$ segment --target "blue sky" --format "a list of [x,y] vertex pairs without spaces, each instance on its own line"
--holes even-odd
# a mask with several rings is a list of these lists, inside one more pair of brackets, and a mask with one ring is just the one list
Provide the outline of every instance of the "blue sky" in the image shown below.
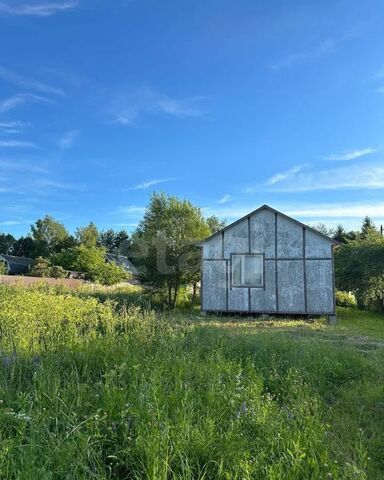
[[190,199],[208,215],[216,214],[231,221],[266,203],[307,223],[323,222],[331,226],[341,222],[349,228],[357,227],[365,213],[384,224],[384,3],[380,0],[325,0],[319,1],[259,0],[0,0],[0,230],[23,235],[35,219],[47,213],[63,221],[71,230],[92,220],[101,228],[126,228],[131,231],[140,219],[152,191],[163,191]]

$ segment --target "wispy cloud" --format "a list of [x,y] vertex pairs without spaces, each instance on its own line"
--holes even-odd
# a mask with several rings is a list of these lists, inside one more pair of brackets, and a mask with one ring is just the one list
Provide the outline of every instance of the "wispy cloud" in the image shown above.
[[[309,204],[306,202],[303,204],[277,204],[272,206],[288,215],[301,220],[305,223],[313,221],[324,223],[331,226],[335,226],[340,222],[348,228],[357,228],[360,224],[363,217],[367,215],[375,219],[384,219],[384,202],[336,202]],[[203,211],[206,216],[215,215],[222,219],[226,219],[231,222],[243,217],[253,211],[259,205],[251,204],[240,204],[233,207],[219,207],[215,206],[203,208]]]
[[12,96],[0,101],[0,113],[4,113],[8,111],[12,110],[29,102],[46,103],[53,103],[48,99],[37,95],[26,93],[21,93]]
[[28,127],[32,125],[30,122],[12,121],[5,122],[1,121],[0,122],[0,128],[21,128]]
[[230,202],[232,200],[232,196],[228,194],[224,194],[226,195],[223,195],[223,197],[221,197],[218,201],[219,204],[224,204]]
[[144,214],[145,213],[146,207],[138,206],[134,205],[131,205],[127,206],[119,207],[119,208],[117,212],[119,215],[134,216],[140,216]]
[[0,225],[3,226],[14,226],[23,224],[24,222],[13,220],[7,220],[9,221],[4,221],[0,222]]
[[30,126],[31,124],[23,122],[17,121],[1,122],[0,120],[0,134],[3,135],[10,135],[22,133],[26,127]]
[[34,16],[45,17],[53,15],[64,11],[73,9],[78,6],[78,1],[67,1],[65,2],[47,2],[41,3],[32,2],[21,4],[16,5],[5,2],[0,2],[0,14],[20,16]]
[[335,51],[336,45],[341,41],[334,38],[327,38],[322,41],[318,44],[310,48],[299,51],[289,55],[285,58],[271,65],[271,70],[277,70],[291,67],[297,64],[302,63],[318,58]]
[[329,156],[322,157],[326,160],[335,161],[348,161],[357,159],[377,152],[379,150],[371,147],[367,147],[369,148],[358,149],[347,151],[341,153],[328,155]]
[[144,190],[156,185],[169,182],[175,180],[175,178],[164,178],[162,179],[154,179],[145,181],[137,185],[132,188],[134,190]]
[[5,81],[19,87],[27,90],[31,90],[36,91],[41,93],[58,95],[63,96],[64,94],[63,90],[59,88],[48,85],[34,79],[22,76],[12,71],[0,66],[0,78]]
[[48,169],[43,166],[35,164],[28,162],[18,162],[0,159],[0,174],[3,170],[9,173],[10,171],[21,172],[21,173],[30,172],[48,174],[50,173]]
[[119,96],[109,110],[112,117],[112,123],[117,123],[126,126],[131,126],[135,125],[140,117],[147,115],[164,115],[178,118],[197,117],[203,117],[205,112],[202,108],[202,103],[206,97],[197,96],[177,99],[158,93],[151,89],[147,88],[141,88],[139,89],[134,89],[124,94]]
[[68,150],[72,148],[75,145],[76,141],[80,134],[80,130],[70,130],[62,135],[59,139],[58,144],[60,150]]
[[348,189],[365,190],[384,189],[384,164],[369,165],[365,164],[338,168],[318,170],[320,171],[310,170],[299,171],[286,177],[278,179],[273,184],[266,182],[271,187],[271,191],[290,192],[300,192],[322,190],[343,190]]
[[376,203],[358,202],[339,202],[337,203],[329,203],[301,206],[288,206],[285,212],[286,213],[291,216],[305,218],[340,218],[338,219],[347,218],[362,218],[367,215],[373,217],[377,217],[384,218],[384,203],[374,202]]
[[27,141],[0,140],[0,148],[39,148],[35,143]]
[[[273,176],[269,179],[267,180],[266,185],[273,185],[282,181],[288,179],[304,169],[307,165],[297,165],[287,171],[278,173]],[[253,191],[253,189],[250,190]]]

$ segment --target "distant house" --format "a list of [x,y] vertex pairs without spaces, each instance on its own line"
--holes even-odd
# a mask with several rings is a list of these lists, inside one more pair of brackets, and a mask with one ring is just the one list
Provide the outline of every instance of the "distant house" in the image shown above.
[[22,275],[28,273],[31,269],[34,263],[33,259],[25,257],[20,257],[3,254],[0,254],[0,261],[4,262],[6,266],[8,275]]
[[118,266],[124,270],[126,272],[130,274],[134,277],[138,277],[139,273],[137,269],[129,259],[125,256],[119,255],[120,254],[115,254],[107,253],[106,256],[106,261],[110,263],[112,263]]
[[202,310],[206,312],[239,312],[269,314],[283,314],[328,315],[333,322],[335,318],[335,298],[333,248],[338,242],[290,217],[268,206],[264,205],[201,242],[202,252]]

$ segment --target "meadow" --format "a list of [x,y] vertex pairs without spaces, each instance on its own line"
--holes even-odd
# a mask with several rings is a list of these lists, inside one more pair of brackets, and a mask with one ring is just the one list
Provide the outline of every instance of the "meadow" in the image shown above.
[[70,291],[49,287],[31,288],[0,286],[0,478],[25,480],[82,479],[207,479],[293,479],[382,479],[384,475],[384,316],[348,308],[339,309],[339,324],[330,326],[322,319],[310,321],[277,319],[265,321],[251,318],[203,317],[196,311],[182,309],[172,312],[153,310],[136,288],[129,292]]

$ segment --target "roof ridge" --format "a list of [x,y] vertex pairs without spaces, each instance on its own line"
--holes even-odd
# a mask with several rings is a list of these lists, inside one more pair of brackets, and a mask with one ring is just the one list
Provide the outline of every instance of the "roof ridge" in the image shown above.
[[274,213],[286,218],[295,223],[300,225],[305,228],[322,237],[334,244],[339,246],[340,242],[337,241],[317,230],[295,219],[272,207],[267,204],[263,204],[263,205],[228,225],[216,232],[200,242],[199,241],[200,245],[210,240],[219,234],[223,232],[244,220],[256,214],[261,211],[266,209]]

